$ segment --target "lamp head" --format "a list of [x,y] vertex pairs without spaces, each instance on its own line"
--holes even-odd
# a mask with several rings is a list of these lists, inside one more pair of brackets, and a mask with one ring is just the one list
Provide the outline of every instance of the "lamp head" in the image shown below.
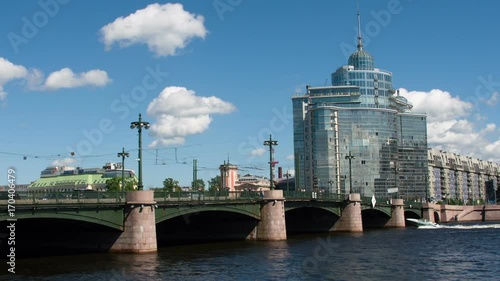
[[130,127],[131,129],[135,129],[136,128],[136,124],[135,123],[131,123]]
[[150,123],[146,122],[144,127],[146,128],[144,129],[149,129],[150,127]]

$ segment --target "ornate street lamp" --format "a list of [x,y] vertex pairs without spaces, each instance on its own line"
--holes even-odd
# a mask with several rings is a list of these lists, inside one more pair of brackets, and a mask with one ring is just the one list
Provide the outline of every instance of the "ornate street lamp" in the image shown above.
[[272,137],[271,134],[269,140],[265,141],[264,142],[263,144],[270,147],[270,186],[270,190],[272,190],[274,189],[273,176],[273,167],[275,163],[273,160],[273,150],[272,146],[274,145],[278,145],[278,141],[274,140],[272,140]]
[[124,148],[122,148],[122,152],[118,153],[117,155],[118,157],[122,157],[122,184],[121,191],[123,192],[125,188],[124,173],[124,163],[125,157],[129,157],[129,153],[125,152]]
[[138,170],[139,168],[138,175],[139,179],[138,186],[138,190],[143,190],[142,173],[142,128],[148,129],[151,127],[150,126],[149,122],[142,121],[142,116],[143,115],[139,114],[139,120],[135,122],[131,122],[130,128],[133,129],[137,128],[138,130],[139,139],[138,143],[139,147],[138,158]]
[[344,158],[349,160],[349,169],[350,185],[349,183],[350,187],[350,193],[352,193],[353,192],[352,187],[352,178],[351,161],[353,159],[355,159],[355,157],[351,155],[351,151],[349,151],[349,154],[345,156],[346,157]]

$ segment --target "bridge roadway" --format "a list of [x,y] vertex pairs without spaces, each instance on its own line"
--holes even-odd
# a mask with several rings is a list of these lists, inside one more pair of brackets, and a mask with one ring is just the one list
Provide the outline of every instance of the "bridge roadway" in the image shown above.
[[[355,232],[371,227],[405,227],[404,217],[425,218],[435,221],[500,219],[500,206],[452,206],[411,202],[403,203],[401,199],[376,199],[376,203],[372,204],[372,198],[360,198],[358,194],[335,194],[304,192],[284,192],[277,190],[260,192],[226,192],[222,193],[166,192],[138,191],[124,193],[94,192],[50,192],[46,191],[17,193],[13,201],[0,197],[0,240],[7,236],[7,226],[15,219],[17,244],[29,255],[33,248],[53,252],[54,248],[64,249],[64,254],[69,249],[77,248],[92,251],[119,251],[141,252],[156,251],[156,247],[178,243],[221,240],[284,240],[288,234],[315,232],[348,231]],[[1,250],[5,251],[6,243],[0,243]],[[145,193],[149,199],[141,197]],[[499,216],[486,215],[492,213]]]
[[[58,191],[28,191],[30,192],[17,192],[15,202],[9,205],[8,200],[0,200],[0,221],[6,221],[14,218],[18,220],[29,219],[67,219],[88,222],[102,225],[123,231],[125,200],[125,193]],[[260,209],[263,199],[261,193],[249,191],[241,192],[206,192],[202,193],[196,192],[154,192],[156,224],[177,217],[187,218],[193,215],[211,211],[235,213],[254,218],[260,220]],[[302,208],[310,208],[323,210],[340,217],[343,209],[348,201],[348,194],[332,194],[308,192],[284,192],[286,212]],[[382,200],[378,199],[374,208],[370,198],[362,198],[362,211],[371,210],[376,210],[390,217],[392,208],[389,199]],[[422,204],[414,204],[413,208],[405,207],[419,216]],[[9,206],[16,208],[9,211]]]

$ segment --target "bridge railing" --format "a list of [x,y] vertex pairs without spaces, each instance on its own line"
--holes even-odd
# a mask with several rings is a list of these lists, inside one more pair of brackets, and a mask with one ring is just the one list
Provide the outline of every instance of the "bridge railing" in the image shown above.
[[193,191],[175,191],[171,192],[167,191],[154,191],[154,197],[155,201],[160,202],[176,202],[183,201],[181,202],[192,201],[218,201],[241,200],[256,200],[262,198],[263,194],[257,191]]
[[[375,198],[375,205],[391,205],[391,198],[387,198],[379,197],[380,198]],[[373,204],[372,199],[373,201],[373,197],[372,197],[364,196],[366,197],[361,197],[362,204],[365,205],[371,205]]]
[[16,191],[12,198],[0,194],[0,204],[4,204],[4,201],[8,202],[14,200],[16,204],[63,204],[86,203],[115,203],[124,202],[126,192],[93,190],[30,190],[26,191]]
[[[421,202],[413,201],[408,201],[404,200],[403,202],[405,207],[408,208],[419,208],[423,207]],[[385,205],[383,206],[391,205],[391,198],[375,198],[375,205]],[[370,205],[374,204],[372,202],[373,198],[371,197],[362,197],[361,200],[363,205]]]
[[306,191],[284,191],[283,194],[285,198],[285,199],[302,200],[321,200],[336,201],[338,202],[349,199],[349,194],[337,193],[322,192]]

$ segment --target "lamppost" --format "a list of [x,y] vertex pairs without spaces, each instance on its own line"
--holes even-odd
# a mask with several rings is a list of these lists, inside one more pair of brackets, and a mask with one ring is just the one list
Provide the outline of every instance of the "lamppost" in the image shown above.
[[283,175],[287,178],[286,182],[287,192],[289,191],[289,180],[288,180],[291,175],[289,172],[289,171],[288,169],[285,175]]
[[129,157],[129,153],[125,152],[124,148],[122,148],[122,152],[118,153],[117,155],[118,157],[122,157],[122,184],[121,191],[123,192],[125,187],[124,176],[124,163],[125,157]]
[[274,164],[273,157],[273,150],[272,146],[274,145],[278,145],[278,143],[276,140],[272,140],[272,137],[271,134],[269,140],[264,141],[264,143],[262,144],[269,146],[270,148],[270,163],[269,161],[270,167],[270,190],[272,190],[274,189],[273,176],[273,167],[275,163]]
[[131,122],[130,128],[133,129],[137,128],[138,130],[139,139],[138,143],[139,147],[138,156],[138,171],[139,169],[138,175],[139,179],[138,186],[138,190],[143,190],[142,173],[142,128],[148,129],[151,127],[150,126],[149,122],[142,121],[142,116],[143,115],[139,114],[139,120],[135,122]]
[[352,193],[353,192],[352,187],[352,178],[351,161],[352,159],[356,159],[355,158],[352,154],[351,156],[351,151],[349,151],[349,154],[345,156],[346,157],[344,158],[349,160],[349,169],[350,185],[350,193]]

